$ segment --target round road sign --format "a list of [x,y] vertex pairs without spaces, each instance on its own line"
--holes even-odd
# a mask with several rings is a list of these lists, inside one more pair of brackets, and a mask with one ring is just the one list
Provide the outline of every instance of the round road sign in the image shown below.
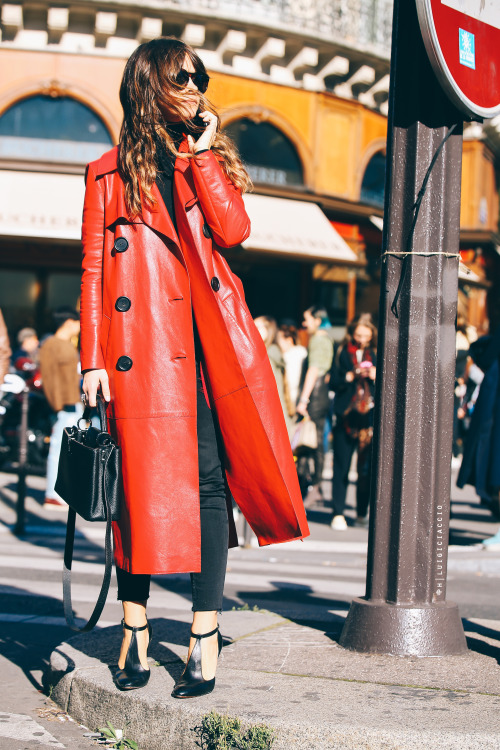
[[421,32],[433,68],[441,84],[452,101],[466,114],[473,117],[490,118],[500,114],[500,0],[416,0]]

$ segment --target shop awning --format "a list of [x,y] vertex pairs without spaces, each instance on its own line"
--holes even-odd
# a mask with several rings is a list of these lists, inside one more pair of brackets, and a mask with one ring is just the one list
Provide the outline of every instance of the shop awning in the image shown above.
[[245,203],[252,225],[251,235],[242,245],[247,250],[282,254],[305,259],[352,263],[360,260],[334,228],[318,205],[314,203],[252,194],[244,196]]

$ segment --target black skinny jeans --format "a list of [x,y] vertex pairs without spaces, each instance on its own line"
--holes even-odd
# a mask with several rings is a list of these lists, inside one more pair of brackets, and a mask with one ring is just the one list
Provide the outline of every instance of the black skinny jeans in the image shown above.
[[313,485],[320,485],[322,479],[324,464],[324,434],[326,419],[328,412],[329,406],[328,385],[325,381],[325,376],[318,376],[314,387],[310,397],[310,402],[308,406],[308,412],[309,416],[316,426],[317,436],[317,447],[314,453],[314,468]]
[[[333,432],[333,469],[332,492],[333,516],[344,514],[348,482],[348,477],[350,466],[354,451],[358,450],[357,469],[358,475],[356,493],[357,516],[364,518],[368,512],[370,493],[370,479],[372,448],[372,442],[360,449],[358,439],[348,434],[344,427],[341,423],[336,425]],[[338,415],[337,419],[341,422],[342,417]]]
[[[193,611],[218,611],[222,610],[223,592],[227,562],[229,533],[223,467],[221,437],[212,412],[208,405],[203,391],[201,378],[197,377],[197,417],[201,537],[201,573],[191,573],[191,580]],[[147,574],[131,574],[117,567],[118,594],[117,599],[127,601],[146,601],[149,597],[151,576]]]

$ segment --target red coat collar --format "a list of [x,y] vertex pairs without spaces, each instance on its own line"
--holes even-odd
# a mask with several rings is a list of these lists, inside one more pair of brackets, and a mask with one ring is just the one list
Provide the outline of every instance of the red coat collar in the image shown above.
[[115,146],[114,148],[105,153],[95,162],[94,161],[95,167],[96,176],[99,177],[114,171],[117,169],[118,163],[118,146]]

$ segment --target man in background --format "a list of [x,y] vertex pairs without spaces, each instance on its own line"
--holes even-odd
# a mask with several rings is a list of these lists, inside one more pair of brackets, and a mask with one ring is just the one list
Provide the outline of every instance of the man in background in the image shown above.
[[53,315],[57,329],[54,335],[45,340],[40,349],[39,355],[43,389],[47,399],[57,416],[52,430],[47,465],[47,477],[46,494],[44,508],[56,510],[67,510],[67,506],[54,489],[57,476],[59,457],[63,432],[66,427],[74,426],[84,411],[81,401],[79,359],[76,343],[80,330],[79,314],[71,307],[59,307]]
[[309,335],[307,369],[297,407],[297,413],[303,416],[308,415],[315,424],[317,433],[317,448],[314,454],[314,469],[313,483],[303,503],[307,509],[323,497],[321,488],[321,484],[324,464],[324,430],[329,407],[328,379],[333,358],[333,344],[327,332],[331,327],[327,311],[323,307],[313,306],[304,312],[303,326],[307,331]]

